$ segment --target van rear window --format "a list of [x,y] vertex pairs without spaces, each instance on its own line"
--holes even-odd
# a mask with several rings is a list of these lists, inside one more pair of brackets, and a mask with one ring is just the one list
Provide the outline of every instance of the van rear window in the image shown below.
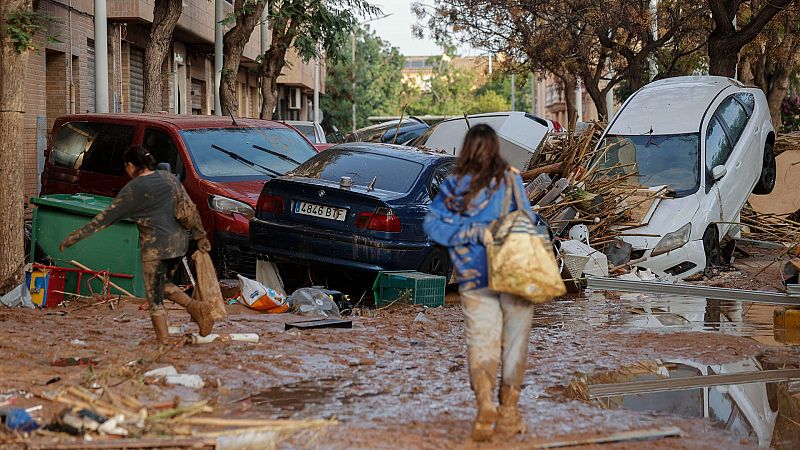
[[58,130],[52,149],[51,160],[57,166],[110,175],[124,175],[123,153],[132,144],[135,130],[134,126],[85,122],[71,122],[63,125]]

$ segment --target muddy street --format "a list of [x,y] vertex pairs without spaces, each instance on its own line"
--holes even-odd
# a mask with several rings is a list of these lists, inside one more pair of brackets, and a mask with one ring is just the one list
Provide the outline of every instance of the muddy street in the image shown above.
[[[765,446],[794,449],[800,440],[798,385],[787,383],[752,383],[740,386],[760,387],[747,396],[723,397],[736,389],[715,387],[591,399],[579,386],[659,378],[709,375],[749,364],[747,372],[798,367],[798,349],[777,342],[772,330],[772,306],[691,298],[669,298],[628,293],[589,292],[584,296],[564,299],[536,308],[521,402],[529,433],[507,441],[497,438],[482,446],[468,441],[475,406],[468,382],[462,313],[456,304],[428,310],[405,306],[376,311],[376,317],[353,317],[353,329],[284,330],[284,322],[298,318],[288,314],[262,315],[237,305],[229,306],[229,317],[217,330],[228,333],[258,333],[259,343],[219,342],[178,347],[153,361],[157,349],[150,336],[148,314],[130,302],[117,309],[71,306],[56,310],[2,310],[0,325],[0,372],[2,400],[11,399],[16,407],[44,406],[36,414],[47,424],[65,405],[46,400],[47,392],[71,385],[104,386],[152,405],[180,398],[181,402],[209,401],[210,417],[249,419],[336,419],[337,424],[321,429],[281,435],[281,448],[535,448],[538,442],[604,436],[616,432],[677,426],[683,436],[615,444],[615,448],[750,448]],[[200,375],[206,385],[200,390],[145,380],[142,371],[171,364],[181,373]],[[97,366],[52,367],[53,360],[70,357],[97,360]],[[185,311],[169,310],[171,326],[194,330]],[[65,434],[34,433],[31,442],[68,441]],[[11,435],[4,435],[4,447],[26,448]],[[753,424],[742,412],[749,408],[764,420]],[[684,400],[670,404],[664,401],[677,395]],[[758,412],[764,404],[775,409]]]

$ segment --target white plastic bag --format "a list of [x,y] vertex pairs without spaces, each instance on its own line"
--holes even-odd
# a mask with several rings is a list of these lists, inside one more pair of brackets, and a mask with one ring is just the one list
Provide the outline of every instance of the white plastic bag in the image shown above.
[[286,297],[280,294],[274,290],[265,286],[257,281],[238,275],[240,286],[240,293],[239,301],[250,308],[271,313],[281,313],[286,312],[289,308]]

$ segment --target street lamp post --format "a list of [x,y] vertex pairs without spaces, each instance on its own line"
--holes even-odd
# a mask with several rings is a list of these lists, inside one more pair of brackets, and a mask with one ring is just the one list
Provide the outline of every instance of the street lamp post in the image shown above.
[[[352,66],[352,81],[351,85],[352,101],[352,132],[356,131],[356,76],[356,29],[354,28],[352,32],[352,44],[351,48]],[[382,16],[373,18],[360,23],[357,25],[363,25],[370,22],[386,18],[394,14],[390,13]]]

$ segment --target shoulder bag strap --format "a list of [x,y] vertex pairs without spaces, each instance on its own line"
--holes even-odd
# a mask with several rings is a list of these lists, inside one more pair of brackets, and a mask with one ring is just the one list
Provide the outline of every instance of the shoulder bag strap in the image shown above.
[[537,223],[534,217],[529,202],[527,205],[525,200],[527,200],[520,190],[517,184],[514,176],[515,172],[509,171],[507,175],[507,183],[511,184],[516,205],[518,210],[523,211],[530,219],[532,223]]

